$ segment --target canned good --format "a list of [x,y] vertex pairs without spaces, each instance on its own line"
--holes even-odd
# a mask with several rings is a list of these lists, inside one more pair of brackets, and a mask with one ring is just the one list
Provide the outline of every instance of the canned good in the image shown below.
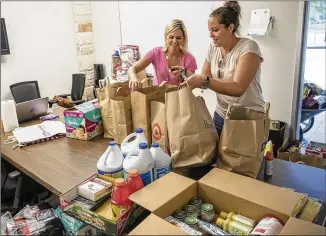
[[180,221],[184,222],[187,215],[187,213],[185,211],[181,210],[177,210],[173,213],[173,217],[179,220]]
[[254,235],[278,235],[281,230],[282,230],[283,226],[283,222],[276,218],[271,216],[265,216],[257,225],[253,230],[252,233]]
[[212,222],[215,215],[215,212],[212,204],[204,203],[206,204],[202,204],[201,209],[201,218],[202,220],[210,223],[211,222]]
[[186,204],[185,209],[187,216],[194,216],[196,219],[197,215],[197,207],[193,205],[187,205]]
[[193,216],[187,216],[185,219],[185,223],[192,228],[196,230],[198,230],[197,218]]
[[193,205],[197,207],[197,217],[201,216],[200,215],[201,209],[202,202],[203,203],[201,199],[196,197],[196,198],[191,199],[190,204],[191,205]]

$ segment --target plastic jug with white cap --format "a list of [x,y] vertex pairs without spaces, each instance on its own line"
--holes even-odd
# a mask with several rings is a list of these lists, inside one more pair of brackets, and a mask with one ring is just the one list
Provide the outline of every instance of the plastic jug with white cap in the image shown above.
[[110,143],[109,141],[109,146],[107,149],[99,159],[97,163],[98,174],[104,175],[107,176],[114,178],[123,178],[123,171],[122,166],[123,168],[123,162],[124,158],[122,153],[115,141],[111,141]]
[[[132,169],[137,169],[142,180],[145,186],[153,182],[153,176],[154,160],[150,151],[148,147],[147,143],[140,143],[139,146],[139,150],[134,149],[134,151],[129,152],[125,158],[123,163],[124,177],[126,180],[128,177],[128,172]],[[137,153],[139,151],[138,155]]]
[[[144,134],[144,132],[142,128],[137,128],[134,133],[132,133],[125,138],[121,144],[121,150],[124,156],[126,156],[129,152],[134,151],[135,151],[134,154],[137,155],[139,151],[139,144],[142,143],[146,143],[147,145],[147,140]],[[129,142],[133,137],[134,139],[134,140]]]
[[151,151],[154,161],[154,181],[167,174],[171,171],[171,164],[172,160],[170,156],[167,154],[160,148],[158,143],[153,143],[151,148],[150,149],[150,153]]

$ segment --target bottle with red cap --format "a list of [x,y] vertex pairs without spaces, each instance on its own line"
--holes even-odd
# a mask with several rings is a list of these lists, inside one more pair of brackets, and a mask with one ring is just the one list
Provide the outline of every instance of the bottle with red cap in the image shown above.
[[130,191],[126,181],[122,178],[117,178],[114,183],[114,187],[112,191],[111,197],[112,211],[112,219],[114,220],[118,219],[121,215],[131,207],[132,203],[129,199]]
[[128,185],[130,193],[130,195],[142,188],[144,187],[143,181],[142,180],[137,169],[131,169],[128,173],[127,185]]
[[269,176],[273,175],[274,163],[274,156],[272,151],[267,151],[265,158],[265,175]]

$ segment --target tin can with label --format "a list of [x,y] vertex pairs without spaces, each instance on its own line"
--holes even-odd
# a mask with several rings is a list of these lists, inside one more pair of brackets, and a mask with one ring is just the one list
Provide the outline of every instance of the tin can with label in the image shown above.
[[276,218],[271,216],[265,216],[257,225],[253,230],[252,233],[252,235],[278,235],[283,228],[283,222]]
[[185,223],[192,228],[196,230],[198,230],[197,218],[193,216],[187,216],[185,219]]
[[214,208],[212,204],[204,203],[206,204],[202,204],[201,209],[201,218],[202,220],[210,223],[211,222],[212,222],[215,215],[215,213]]
[[185,209],[187,216],[192,216],[196,218],[197,216],[197,207],[193,205],[187,205],[186,204]]
[[187,215],[187,213],[185,211],[181,210],[177,210],[173,213],[173,217],[179,220],[180,221],[184,222]]
[[201,216],[200,215],[201,209],[201,207],[203,203],[201,199],[196,197],[196,198],[191,199],[190,204],[191,205],[193,205],[197,207],[197,217]]

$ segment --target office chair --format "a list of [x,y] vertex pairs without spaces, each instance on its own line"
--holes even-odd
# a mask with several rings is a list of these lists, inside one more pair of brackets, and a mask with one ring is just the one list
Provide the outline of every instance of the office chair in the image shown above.
[[14,99],[16,103],[20,103],[32,100],[37,99],[41,97],[40,94],[38,83],[37,81],[23,81],[25,82],[21,82],[10,85],[10,89]]
[[[23,182],[23,174],[20,172],[16,170],[9,173],[8,172],[10,169],[9,165],[6,165],[3,161],[1,164],[1,191],[3,196],[1,198],[1,212],[9,211],[13,215],[17,213],[21,205],[21,197]],[[12,205],[4,205],[2,201],[5,197],[13,198],[13,200]]]
[[[71,92],[70,94],[66,94],[56,95],[59,97],[65,98],[70,97],[72,101],[72,104],[77,105],[82,103],[86,101],[81,99],[83,98],[82,97],[84,92],[85,82],[85,78],[86,78],[85,74],[73,74],[72,77],[72,87]],[[57,103],[57,101],[55,100],[49,100],[49,102],[50,108],[51,108],[53,104]]]

